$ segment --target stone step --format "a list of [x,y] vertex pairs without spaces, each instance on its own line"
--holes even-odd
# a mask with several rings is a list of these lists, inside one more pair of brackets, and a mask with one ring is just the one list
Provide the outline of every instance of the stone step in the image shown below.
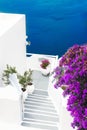
[[48,91],[37,89],[35,90],[34,90],[33,94],[43,95],[44,96],[48,96]]
[[25,109],[24,112],[27,113],[34,113],[41,114],[45,114],[53,116],[57,116],[58,118],[58,114],[53,112],[48,111],[47,113],[47,111],[43,111],[35,109]]
[[30,103],[30,101],[34,102],[38,102],[45,103],[52,104],[51,100],[46,100],[42,99],[42,100],[37,98],[29,97],[26,99],[25,100],[25,101],[29,101]]
[[45,124],[53,125],[57,125],[59,124],[51,121],[43,120],[45,121],[41,120],[36,119],[38,120],[30,118],[24,118],[23,122],[35,122]]
[[28,93],[27,99],[35,99],[43,101],[51,101],[51,99],[47,96],[43,96],[39,95],[39,96],[35,94],[31,94],[29,95]]
[[32,127],[37,129],[38,128],[42,129],[43,130],[43,129],[48,130],[58,130],[58,129],[57,125],[53,126],[55,125],[51,125],[47,124],[49,125],[46,124],[34,122],[22,122],[21,126],[22,125],[28,127]]
[[53,104],[46,103],[38,102],[29,101],[25,101],[24,104],[27,105],[34,105],[43,107],[47,107],[50,108],[48,107],[55,109],[53,105]]
[[45,107],[33,105],[28,104],[30,105],[24,105],[25,110],[26,109],[31,108],[29,109],[33,109],[36,110],[34,109],[44,111],[50,112],[48,111],[56,113],[56,110],[54,108],[46,107]]
[[59,120],[57,116],[51,116],[50,114],[50,116],[46,114],[41,114],[35,113],[37,114],[31,113],[24,113],[24,118],[30,118],[34,119],[38,120],[36,119],[44,121],[45,120],[54,122],[58,123]]
[[38,94],[40,95],[36,94],[32,93],[33,94],[28,94],[28,98],[29,97],[33,96],[34,98],[34,96],[40,98],[50,99],[49,98],[49,96]]

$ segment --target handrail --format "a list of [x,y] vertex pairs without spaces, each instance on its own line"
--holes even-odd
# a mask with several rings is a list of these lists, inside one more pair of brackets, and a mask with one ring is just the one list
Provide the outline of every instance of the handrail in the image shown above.
[[26,53],[26,56],[36,55],[40,55],[49,57],[56,58],[57,57],[58,59],[58,55],[53,55],[43,54],[31,53]]

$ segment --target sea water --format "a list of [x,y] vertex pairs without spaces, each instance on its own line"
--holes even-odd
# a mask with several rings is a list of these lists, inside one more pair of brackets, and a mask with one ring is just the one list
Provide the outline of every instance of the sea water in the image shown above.
[[26,14],[26,33],[28,37],[28,39],[31,43],[31,45],[29,46],[27,46],[27,52],[35,53],[48,54],[52,54],[61,56],[62,55],[66,52],[68,48],[75,44],[83,44],[87,42],[87,0],[0,0],[0,12],[19,13]]

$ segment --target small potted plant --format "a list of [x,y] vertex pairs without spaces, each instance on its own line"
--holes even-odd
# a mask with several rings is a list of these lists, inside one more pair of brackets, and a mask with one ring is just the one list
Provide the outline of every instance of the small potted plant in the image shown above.
[[9,79],[11,75],[18,76],[14,74],[17,74],[16,67],[12,67],[7,64],[6,68],[3,73],[2,76],[2,80],[3,80],[5,85],[6,85],[10,84],[10,80]]
[[41,66],[41,70],[42,74],[46,76],[49,75],[50,71],[50,66],[49,68],[50,62],[48,59],[44,59],[43,61],[42,59],[40,66]]
[[23,75],[18,75],[19,82],[22,86],[22,91],[25,92],[26,90],[26,93],[32,93],[34,90],[34,86],[32,82],[32,73],[33,71],[29,69],[28,71],[25,71]]

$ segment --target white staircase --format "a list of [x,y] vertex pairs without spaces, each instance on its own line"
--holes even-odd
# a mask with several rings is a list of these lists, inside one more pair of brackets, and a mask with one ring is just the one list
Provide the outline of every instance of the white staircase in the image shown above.
[[21,124],[22,126],[31,127],[38,129],[53,130],[58,130],[58,123],[59,121],[57,113],[48,95],[48,92],[46,91],[40,90],[36,90],[32,93],[34,94],[28,94],[28,95],[24,102],[24,109],[23,116],[23,120]]

